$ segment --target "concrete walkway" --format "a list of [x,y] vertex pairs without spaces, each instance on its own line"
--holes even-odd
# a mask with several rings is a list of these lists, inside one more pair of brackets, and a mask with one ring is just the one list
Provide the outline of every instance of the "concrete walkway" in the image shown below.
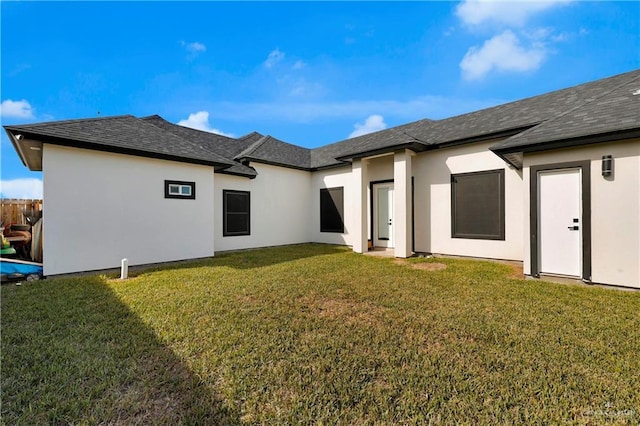
[[393,248],[384,248],[376,247],[363,254],[370,256],[395,258],[395,252]]

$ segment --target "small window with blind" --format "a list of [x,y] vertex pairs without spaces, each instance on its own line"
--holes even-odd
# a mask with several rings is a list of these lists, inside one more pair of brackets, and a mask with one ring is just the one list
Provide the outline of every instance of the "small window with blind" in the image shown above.
[[165,198],[182,199],[195,199],[195,182],[180,181],[170,180],[165,180]]

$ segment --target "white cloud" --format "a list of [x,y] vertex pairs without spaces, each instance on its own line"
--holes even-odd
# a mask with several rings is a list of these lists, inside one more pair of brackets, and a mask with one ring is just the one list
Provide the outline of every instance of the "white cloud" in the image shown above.
[[285,58],[285,53],[276,48],[276,49],[270,52],[264,64],[266,68],[271,68],[280,62]]
[[290,85],[289,95],[298,98],[311,98],[319,96],[325,92],[324,87],[320,84],[316,82],[310,82],[305,79],[301,78],[294,81],[290,81],[282,82]]
[[193,42],[189,43],[182,41],[181,44],[187,51],[193,54],[197,54],[206,51],[206,47],[203,43],[197,42]]
[[456,7],[456,14],[466,25],[478,25],[486,23],[498,23],[519,26],[524,25],[529,18],[536,14],[555,7],[569,3],[569,0],[516,1],[473,0],[465,0]]
[[34,178],[18,178],[20,179],[4,180],[0,181],[0,193],[3,198],[34,199],[42,199],[43,189],[42,179]]
[[22,63],[24,64],[19,64],[15,65],[13,69],[7,74],[9,77],[13,77],[31,68],[31,64],[26,64]]
[[0,104],[0,115],[4,118],[13,118],[30,119],[34,118],[33,110],[30,104],[27,100],[23,99],[18,101],[14,101],[10,99],[7,99]]
[[486,74],[493,70],[504,71],[511,71],[522,72],[538,69],[545,58],[547,53],[543,45],[539,44],[535,44],[528,48],[523,47],[515,34],[512,31],[508,30],[488,40],[479,48],[475,46],[469,49],[460,63],[460,67],[464,78],[468,80],[475,80],[483,78]]
[[578,31],[564,31],[559,33],[555,33],[549,34],[548,40],[555,43],[564,42],[570,41],[578,37],[582,37],[587,35],[588,31],[582,28]]
[[[306,72],[285,72],[275,73],[269,77],[270,86],[279,98],[286,97],[293,97],[299,99],[309,99],[320,97],[326,93],[325,87],[317,81],[311,80],[305,77]],[[271,84],[275,81],[276,85]]]
[[553,33],[553,29],[548,27],[541,27],[528,31],[523,31],[522,34],[523,35],[531,40],[542,41],[546,40],[555,36]]
[[370,133],[385,129],[387,126],[382,116],[377,114],[373,114],[366,118],[364,122],[356,123],[354,126],[355,130],[349,134],[349,138],[360,136]]
[[513,99],[473,99],[466,97],[461,98],[425,95],[404,101],[392,100],[358,100],[342,102],[304,101],[250,102],[217,102],[210,104],[210,109],[216,110],[216,117],[226,120],[253,124],[265,121],[280,122],[309,123],[317,120],[336,119],[349,119],[358,120],[369,115],[371,111],[377,111],[384,116],[391,116],[401,121],[407,121],[425,118],[439,119],[474,111],[504,103]]
[[550,36],[550,40],[553,42],[563,42],[568,40],[571,36],[571,34],[567,32],[563,32],[558,34],[552,35]]
[[301,60],[297,60],[292,67],[292,69],[297,70],[304,68],[307,66],[307,63]]
[[189,115],[187,119],[180,120],[177,124],[183,126],[191,128],[221,135],[229,137],[233,137],[233,135],[211,127],[209,123],[209,112],[205,111],[200,111]]
[[188,53],[187,58],[188,61],[192,61],[202,53],[206,52],[206,47],[203,43],[197,42],[187,42],[181,41],[180,43],[187,52]]

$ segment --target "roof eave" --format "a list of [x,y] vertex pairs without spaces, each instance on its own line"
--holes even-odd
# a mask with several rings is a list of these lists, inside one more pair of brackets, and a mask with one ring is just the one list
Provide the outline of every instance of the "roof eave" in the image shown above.
[[497,147],[489,147],[490,150],[510,164],[519,169],[522,169],[522,159],[519,164],[513,160],[514,155],[519,155],[521,159],[527,153],[531,153],[593,144],[628,140],[640,138],[640,128],[634,128],[598,134],[579,136],[540,143],[534,143],[523,145],[503,148]]
[[415,152],[421,152],[432,148],[431,147],[419,142],[410,142],[404,143],[364,151],[347,154],[341,156],[335,157],[336,160],[349,162],[355,160],[382,154],[391,153],[404,149],[409,149]]
[[343,167],[350,166],[351,163],[348,161],[343,161],[339,163],[325,164],[327,165],[315,166],[310,168],[310,171],[313,172],[332,169]]
[[254,174],[245,173],[229,171],[228,168],[224,168],[226,169],[215,170],[215,173],[217,173],[234,176],[242,177],[251,179],[255,179],[258,175],[257,172]]
[[518,170],[521,170],[523,166],[523,152],[519,151],[511,152],[506,153],[498,152],[492,150],[495,154],[508,164]]
[[519,134],[540,124],[538,121],[537,123],[508,129],[490,133],[444,142],[436,144],[439,148],[443,148],[456,146],[479,142],[485,142],[497,139],[506,138]]
[[[98,151],[138,156],[141,157],[159,159],[184,163],[204,165],[213,167],[216,171],[232,167],[235,163],[224,163],[216,161],[178,156],[174,155],[129,148],[119,147],[111,145],[105,145],[84,141],[41,135],[17,128],[6,127],[10,130],[19,132],[27,139],[33,140],[54,145]],[[19,152],[19,156],[24,155]]]
[[[26,147],[26,143],[23,132],[10,126],[3,126],[9,138],[23,165],[32,171],[42,171],[42,153],[41,146],[42,144],[30,139],[27,141],[36,143],[31,143]],[[37,151],[38,155],[27,155],[32,149]],[[22,139],[18,140],[18,135],[22,135]]]
[[275,161],[262,159],[249,156],[244,156],[236,159],[238,161],[244,163],[248,161],[256,163],[287,168],[299,170],[304,171],[311,171],[311,167],[300,166],[289,164],[279,162]]

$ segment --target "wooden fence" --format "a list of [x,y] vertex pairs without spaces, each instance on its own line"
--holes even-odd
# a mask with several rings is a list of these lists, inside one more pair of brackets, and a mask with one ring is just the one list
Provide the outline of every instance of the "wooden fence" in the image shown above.
[[1,217],[3,226],[7,226],[9,224],[23,224],[27,223],[23,213],[25,210],[30,211],[38,211],[42,210],[42,200],[32,199],[34,200],[26,199],[1,199]]

